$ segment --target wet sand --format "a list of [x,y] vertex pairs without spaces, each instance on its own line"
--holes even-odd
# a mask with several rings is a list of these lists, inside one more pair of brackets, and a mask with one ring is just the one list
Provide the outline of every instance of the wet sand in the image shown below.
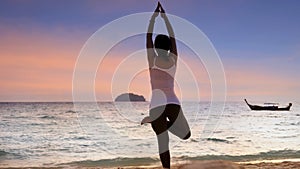
[[[188,162],[185,164],[178,164],[171,167],[173,169],[300,169],[300,162],[287,161],[279,162],[262,162],[248,163],[244,163],[240,164],[228,161],[217,160],[213,160],[211,161],[198,161]],[[153,166],[149,167],[146,166],[142,167],[119,167],[119,169],[162,169],[162,167],[158,166]]]
[[[212,160],[214,161],[197,161],[189,162],[185,164],[178,164],[171,167],[173,169],[300,169],[300,162],[285,161],[281,162],[270,162],[250,163],[244,163],[240,164],[228,161],[216,160]],[[157,166],[154,166],[150,167],[123,167],[125,168],[120,167],[119,169],[160,169],[163,167]]]
[[[176,164],[171,166],[172,169],[300,169],[300,162],[298,161],[294,161],[272,162],[257,162],[253,163],[249,162],[243,163],[237,163],[228,161],[218,160],[209,160],[207,161],[199,161],[185,162],[180,164]],[[108,169],[162,169],[162,167],[158,165],[154,166],[131,166],[121,167],[123,166],[115,167],[108,167],[110,168],[98,166],[91,167],[75,166],[53,167],[20,167],[22,168],[14,167],[0,167],[2,169],[56,169]]]

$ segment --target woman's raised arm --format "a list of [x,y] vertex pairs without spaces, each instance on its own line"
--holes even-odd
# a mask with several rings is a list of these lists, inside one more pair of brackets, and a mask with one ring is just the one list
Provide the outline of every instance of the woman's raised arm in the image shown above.
[[161,15],[162,18],[164,19],[168,33],[170,38],[171,44],[170,51],[173,55],[173,58],[174,56],[176,63],[177,61],[177,48],[175,36],[173,29],[166,15],[165,11],[161,5],[160,3],[159,3]]
[[156,18],[159,14],[159,2],[151,18],[149,23],[146,37],[146,41],[147,55],[148,59],[149,67],[152,67],[153,66],[153,62],[155,55],[154,49],[152,48],[154,48],[152,36],[153,35],[154,23]]

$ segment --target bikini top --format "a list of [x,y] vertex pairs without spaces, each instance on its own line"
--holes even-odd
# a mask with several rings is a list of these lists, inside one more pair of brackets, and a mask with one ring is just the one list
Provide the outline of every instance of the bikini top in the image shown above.
[[176,70],[176,66],[175,61],[173,57],[170,57],[174,64],[169,68],[165,69],[167,68],[161,68],[157,66],[156,66],[155,62],[156,64],[156,57],[158,56],[154,57],[153,65],[151,69],[149,70],[157,69],[167,73],[174,78]]

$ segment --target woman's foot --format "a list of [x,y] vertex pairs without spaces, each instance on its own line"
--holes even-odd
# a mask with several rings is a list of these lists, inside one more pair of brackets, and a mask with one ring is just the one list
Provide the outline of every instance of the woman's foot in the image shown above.
[[141,125],[142,125],[146,123],[151,123],[151,120],[149,116],[147,116],[141,121]]

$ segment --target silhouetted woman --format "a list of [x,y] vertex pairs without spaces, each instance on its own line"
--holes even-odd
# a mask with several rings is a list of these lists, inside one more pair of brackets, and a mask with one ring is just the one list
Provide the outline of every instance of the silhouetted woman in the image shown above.
[[[164,10],[159,2],[158,3],[157,7],[151,18],[148,28],[146,39],[147,54],[150,74],[152,92],[152,96],[150,106],[150,117],[145,117],[142,121],[142,123],[150,123],[155,133],[156,133],[158,142],[160,159],[164,168],[170,168],[169,136],[168,131],[182,139],[188,139],[191,135],[190,129],[182,111],[180,103],[174,91],[174,79],[177,66],[177,50],[174,32]],[[160,13],[162,18],[164,19],[169,36],[160,34],[156,36],[154,44],[152,38],[153,30],[155,19]]]

